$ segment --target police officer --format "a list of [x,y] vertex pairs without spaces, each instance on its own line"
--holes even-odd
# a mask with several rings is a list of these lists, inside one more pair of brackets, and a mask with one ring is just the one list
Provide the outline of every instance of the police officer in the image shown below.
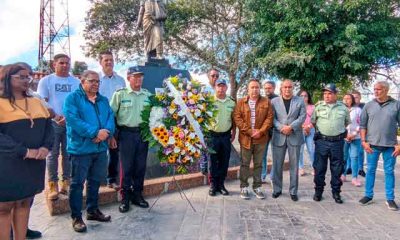
[[144,200],[142,194],[144,182],[144,178],[146,169],[146,162],[148,150],[148,142],[144,142],[140,133],[139,125],[142,121],[141,117],[141,113],[149,98],[150,92],[142,88],[142,84],[144,75],[138,68],[135,67],[128,70],[127,78],[129,83],[127,87],[121,89],[114,93],[111,102],[111,107],[116,115],[117,128],[119,129],[120,155],[122,171],[121,176],[121,190],[122,202],[118,209],[122,213],[129,211],[129,202],[140,207],[145,208],[149,206],[148,202]]
[[211,186],[209,192],[209,196],[215,196],[217,191],[224,195],[229,195],[229,191],[225,188],[224,183],[229,165],[230,154],[231,150],[231,142],[235,139],[236,130],[233,121],[233,111],[235,106],[235,102],[231,98],[226,96],[227,86],[226,80],[218,79],[215,83],[215,97],[216,101],[215,104],[218,111],[216,118],[216,124],[211,127],[212,147],[215,153],[210,155],[211,164],[210,168],[211,180]]
[[337,90],[335,84],[327,84],[325,88],[323,88],[323,95],[324,101],[317,105],[311,119],[312,124],[315,126],[317,131],[314,138],[315,142],[315,160],[313,165],[315,172],[314,180],[315,186],[315,190],[314,201],[321,201],[325,183],[325,176],[327,169],[328,157],[330,161],[332,195],[336,203],[340,204],[343,203],[340,194],[340,190],[342,183],[340,179],[344,163],[343,156],[344,139],[346,136],[346,127],[350,122],[350,117],[347,108],[341,103],[337,102]]

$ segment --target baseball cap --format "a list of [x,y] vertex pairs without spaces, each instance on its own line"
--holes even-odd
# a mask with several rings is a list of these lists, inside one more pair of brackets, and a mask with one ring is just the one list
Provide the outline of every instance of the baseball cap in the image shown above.
[[323,89],[323,91],[328,91],[333,93],[337,93],[338,92],[335,84],[331,83],[330,83],[326,85],[325,86]]
[[227,81],[223,79],[219,79],[214,83],[217,85],[222,84],[227,85]]
[[130,75],[134,75],[139,74],[144,75],[144,74],[140,69],[140,68],[136,66],[137,67],[130,67],[128,70],[127,74]]

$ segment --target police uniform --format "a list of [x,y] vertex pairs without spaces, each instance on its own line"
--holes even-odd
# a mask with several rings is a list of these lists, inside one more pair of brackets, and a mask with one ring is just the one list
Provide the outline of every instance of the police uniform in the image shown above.
[[[140,133],[139,125],[142,121],[141,116],[142,111],[148,102],[149,97],[151,93],[143,88],[139,91],[133,91],[129,84],[128,86],[117,91],[113,96],[110,104],[115,114],[117,125],[119,132],[121,168],[121,192],[123,205],[124,204],[128,205],[126,211],[129,210],[129,199],[136,205],[143,207],[148,207],[142,196],[143,187],[146,168],[146,162],[148,150],[148,142],[144,142]],[[120,211],[123,212],[120,205]]]
[[[224,195],[228,195],[229,193],[224,186],[224,181],[226,177],[229,164],[230,155],[231,149],[231,129],[235,127],[233,122],[232,115],[235,105],[234,99],[227,97],[224,99],[220,99],[216,98],[215,104],[218,111],[216,118],[216,124],[210,127],[212,147],[215,152],[214,154],[210,154],[210,163],[211,187],[209,193],[212,196],[214,196],[216,191],[220,192]],[[223,79],[224,83],[226,86],[226,83]]]
[[[342,203],[340,195],[340,190],[342,183],[340,179],[344,163],[343,156],[344,139],[346,136],[346,127],[350,122],[350,117],[347,108],[344,104],[337,102],[333,104],[329,104],[325,102],[322,102],[317,105],[311,119],[317,131],[314,138],[315,142],[315,160],[313,165],[315,172],[314,180],[315,186],[315,190],[314,201],[320,201],[321,199],[325,184],[325,176],[327,169],[328,157],[330,161],[331,177],[331,185],[333,197],[337,203]],[[336,88],[333,84],[329,84],[324,90],[336,93]]]

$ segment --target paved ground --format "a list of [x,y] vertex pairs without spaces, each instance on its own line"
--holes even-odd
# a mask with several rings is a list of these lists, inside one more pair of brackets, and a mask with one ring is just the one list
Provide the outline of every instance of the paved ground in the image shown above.
[[[208,187],[199,187],[185,191],[196,209],[196,213],[192,210],[185,200],[181,198],[179,193],[166,194],[162,197],[151,212],[134,207],[126,214],[118,213],[118,204],[109,205],[101,208],[103,212],[112,215],[112,223],[106,223],[88,222],[88,233],[79,234],[74,232],[71,226],[71,222],[68,214],[54,217],[49,216],[42,194],[38,196],[32,211],[30,224],[31,228],[41,230],[44,235],[43,239],[88,239],[92,240],[113,239],[247,239],[400,239],[400,212],[394,212],[387,209],[385,205],[383,178],[383,173],[379,170],[376,184],[376,190],[375,203],[364,207],[359,205],[358,201],[363,195],[363,188],[356,188],[346,181],[342,193],[345,203],[340,205],[334,203],[329,190],[325,192],[323,201],[317,203],[312,200],[313,191],[312,176],[310,175],[300,178],[299,196],[300,200],[295,203],[291,201],[288,192],[288,171],[284,175],[285,190],[282,196],[277,199],[271,199],[271,185],[263,185],[267,192],[267,200],[257,200],[254,196],[249,200],[242,200],[239,196],[239,181],[232,181],[227,183],[227,187],[231,192],[231,196],[223,197],[219,195],[211,198],[207,195]],[[149,203],[153,202],[156,198],[150,198]]]

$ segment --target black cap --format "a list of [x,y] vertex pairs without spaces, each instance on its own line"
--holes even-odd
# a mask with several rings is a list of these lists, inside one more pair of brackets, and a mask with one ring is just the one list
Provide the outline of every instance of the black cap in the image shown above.
[[145,74],[140,70],[140,68],[136,66],[134,67],[130,67],[128,70],[127,74],[130,75],[134,75],[138,74],[143,75]]
[[326,85],[325,86],[323,89],[323,91],[328,91],[336,94],[337,93],[337,89],[335,84],[331,83],[330,83]]

